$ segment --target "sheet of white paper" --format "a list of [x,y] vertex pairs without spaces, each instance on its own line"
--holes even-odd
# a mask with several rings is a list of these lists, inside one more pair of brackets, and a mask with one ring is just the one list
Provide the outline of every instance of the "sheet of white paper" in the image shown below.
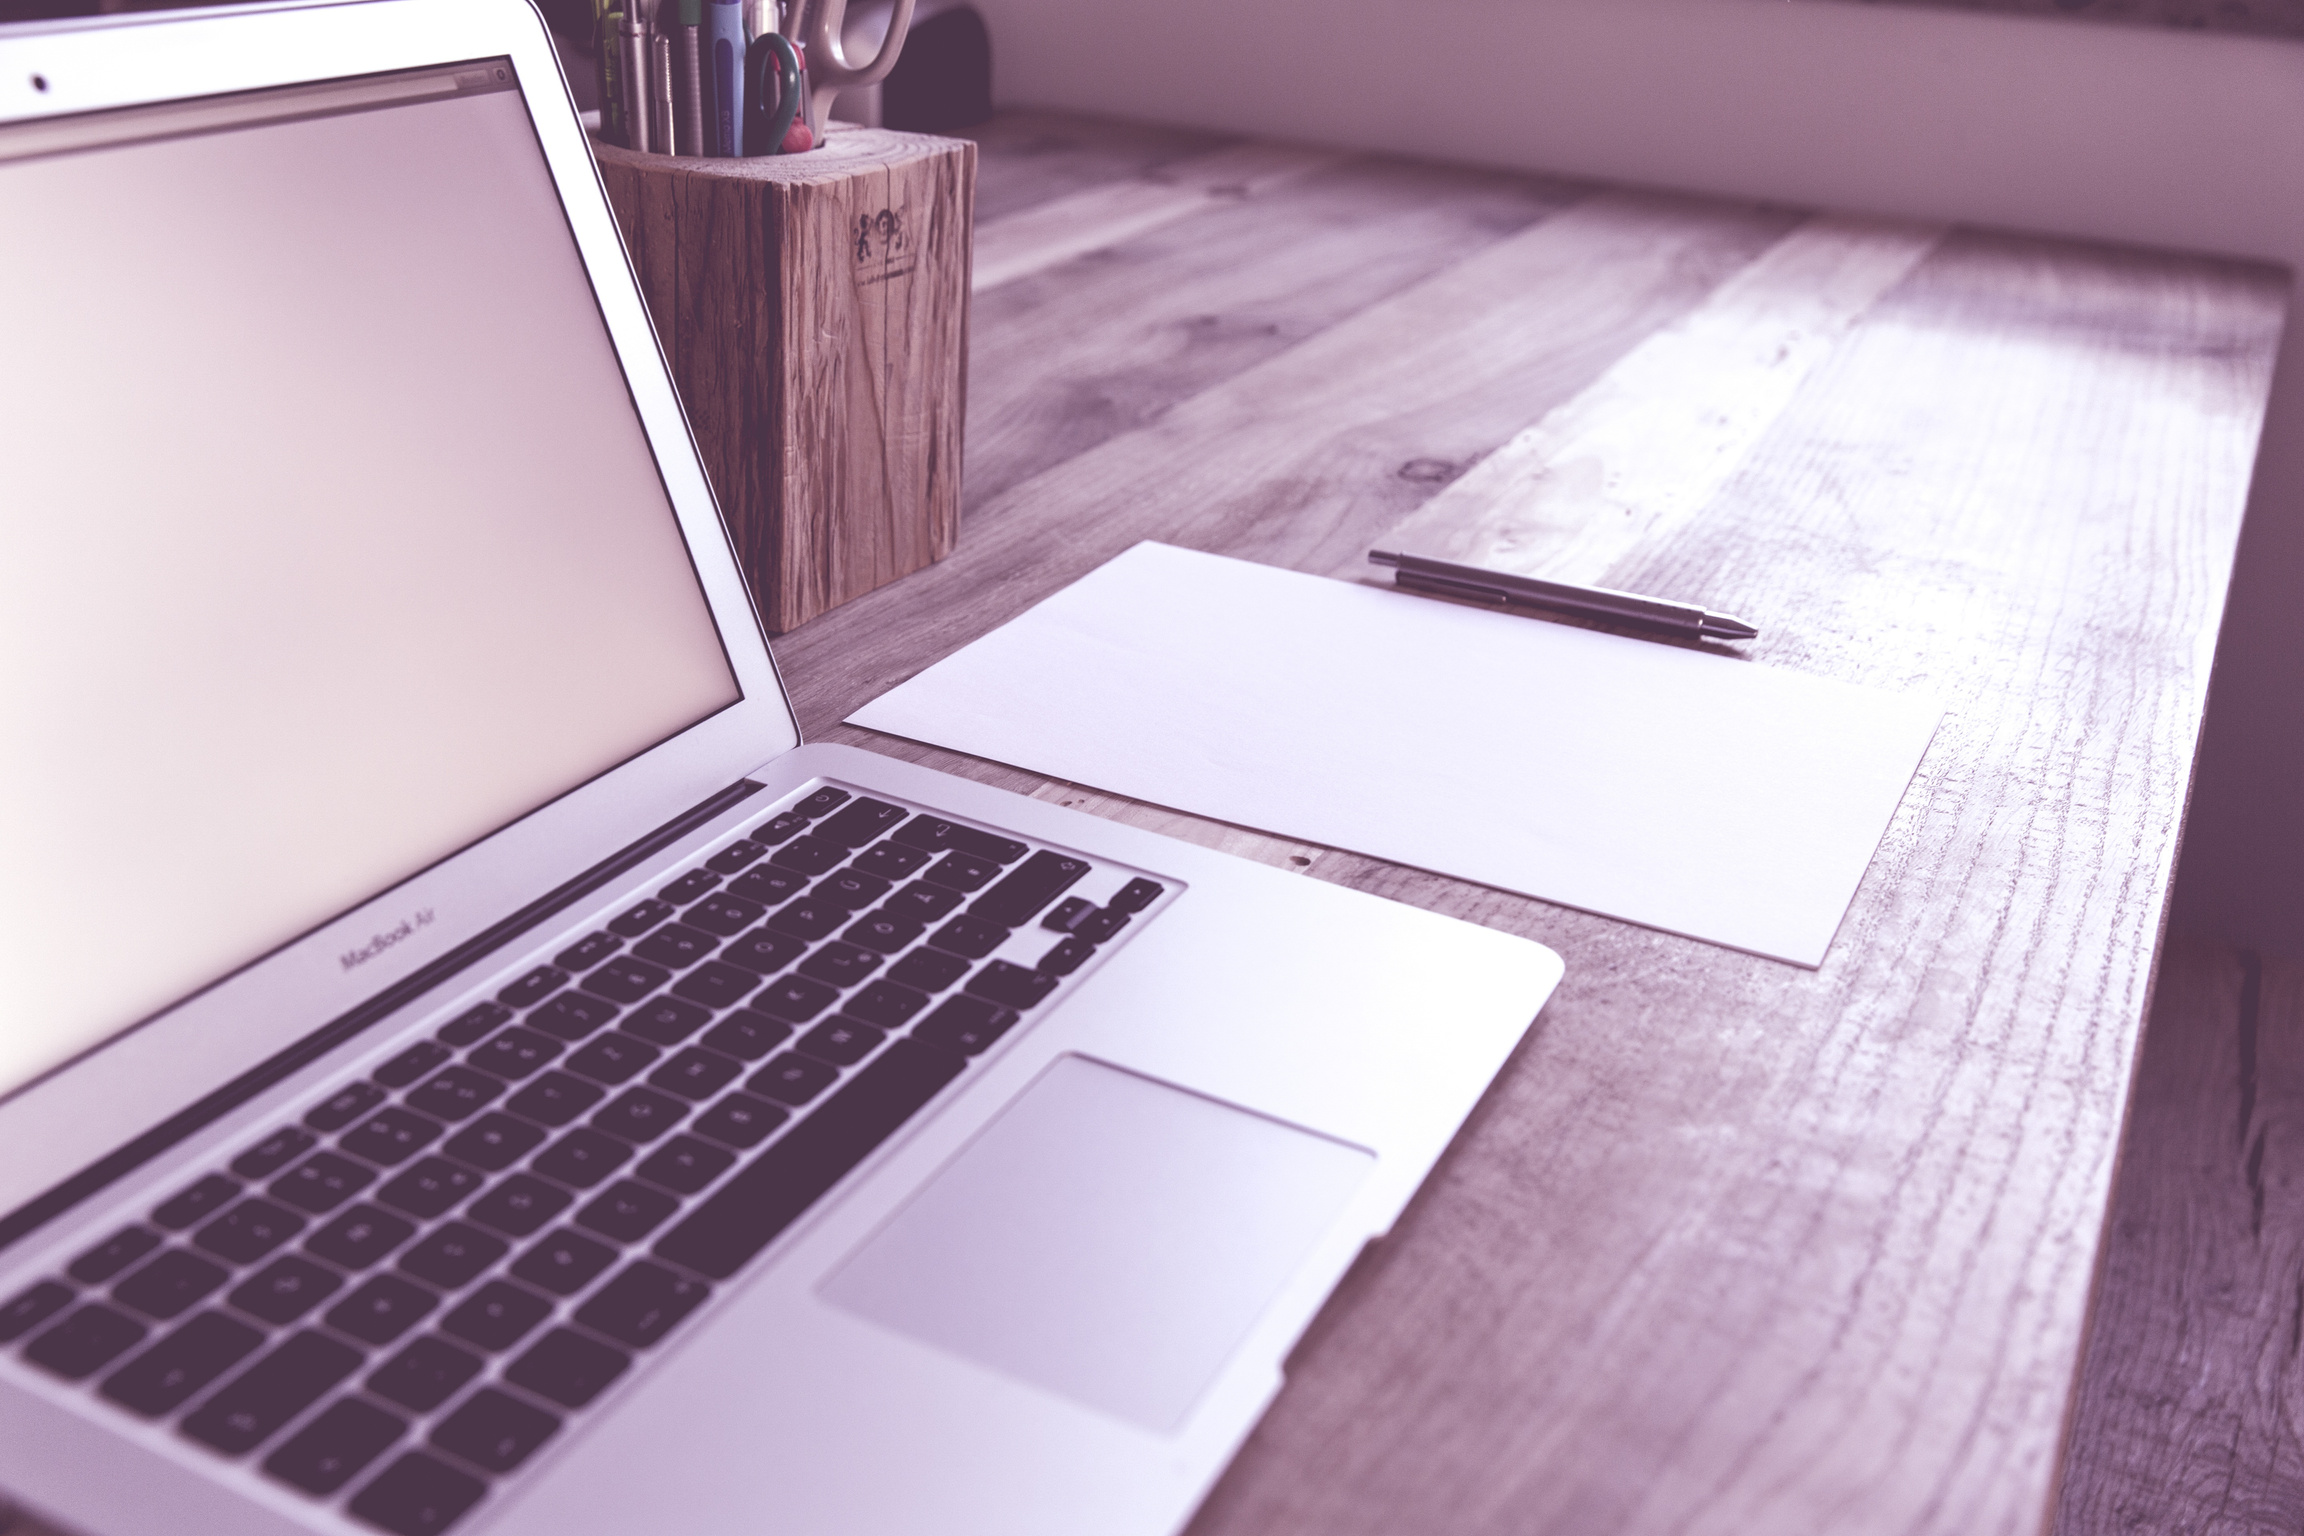
[[851,722],[1188,812],[1427,869],[1803,965],[1818,966],[1941,716],[1937,703],[1633,639],[1145,542],[856,712]]

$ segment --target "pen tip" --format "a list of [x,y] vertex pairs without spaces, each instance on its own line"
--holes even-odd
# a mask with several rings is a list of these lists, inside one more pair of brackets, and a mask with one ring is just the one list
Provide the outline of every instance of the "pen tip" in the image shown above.
[[1756,627],[1730,616],[1706,612],[1700,629],[1704,637],[1737,640],[1755,638],[1758,633]]

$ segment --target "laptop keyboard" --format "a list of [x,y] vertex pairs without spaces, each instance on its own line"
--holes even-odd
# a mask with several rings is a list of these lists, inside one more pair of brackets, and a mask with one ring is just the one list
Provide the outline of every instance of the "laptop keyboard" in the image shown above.
[[355,1081],[346,1083],[0,1307],[0,1343],[18,1342],[23,1360],[228,1458],[252,1457],[265,1475],[397,1536],[445,1531],[603,1393],[870,1153],[1145,914],[1165,887],[1133,876],[1098,903],[1067,893],[1095,873],[1082,857],[827,785],[774,814]]

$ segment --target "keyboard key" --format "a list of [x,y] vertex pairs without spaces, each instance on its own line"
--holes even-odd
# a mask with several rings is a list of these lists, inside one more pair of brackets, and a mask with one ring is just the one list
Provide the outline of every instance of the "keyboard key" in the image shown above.
[[573,1188],[582,1189],[596,1185],[632,1156],[631,1144],[588,1128],[579,1128],[569,1132],[533,1162],[535,1171]]
[[465,1212],[470,1219],[513,1237],[528,1236],[573,1202],[566,1191],[524,1172],[503,1181]]
[[406,1096],[405,1103],[425,1114],[447,1121],[460,1121],[477,1112],[506,1090],[500,1079],[460,1066],[450,1066]]
[[375,1275],[325,1313],[325,1323],[336,1330],[375,1345],[390,1343],[439,1305],[439,1298],[432,1291],[391,1274]]
[[475,1043],[497,1027],[511,1019],[513,1011],[495,1002],[484,1001],[472,1007],[441,1028],[436,1038],[450,1047],[461,1048]]
[[583,989],[622,1003],[634,1003],[649,995],[670,979],[671,972],[660,966],[646,963],[627,956],[621,956],[606,962],[587,975],[581,985]]
[[514,1469],[561,1426],[557,1417],[493,1388],[482,1388],[432,1431],[429,1443],[486,1470],[500,1474]]
[[515,1093],[505,1106],[508,1112],[550,1128],[566,1125],[591,1108],[604,1097],[604,1090],[595,1084],[559,1071],[549,1071]]
[[776,1142],[732,1176],[654,1244],[655,1255],[717,1280],[726,1278],[747,1262],[965,1069],[964,1057],[900,1038]]
[[788,811],[755,828],[748,834],[750,839],[765,846],[774,846],[788,840],[806,828],[808,822],[807,817]]
[[176,1231],[191,1226],[228,1203],[242,1191],[239,1182],[220,1174],[210,1174],[162,1204],[152,1214],[153,1223],[169,1231]]
[[626,939],[637,939],[674,914],[675,909],[670,903],[652,898],[641,902],[610,920],[607,927],[610,932]]
[[493,1235],[461,1222],[451,1222],[432,1232],[401,1256],[399,1268],[419,1279],[447,1290],[458,1290],[503,1258],[510,1245]]
[[120,1231],[75,1258],[66,1269],[70,1277],[85,1284],[98,1284],[115,1276],[159,1246],[162,1240],[159,1235],[144,1227],[132,1226]]
[[628,1014],[621,1025],[624,1031],[655,1043],[666,1045],[675,1044],[693,1034],[711,1020],[711,1011],[703,1006],[667,995],[651,999]]
[[1106,903],[1109,909],[1130,914],[1141,912],[1152,904],[1163,893],[1164,887],[1150,879],[1134,878]]
[[[926,994],[888,980],[872,982],[845,1002],[844,1011],[848,1016],[885,1028],[897,1028],[927,1005]],[[940,953],[934,950],[920,953]]]
[[623,939],[614,933],[603,931],[594,931],[554,957],[554,965],[571,972],[581,972],[603,961],[622,947]]
[[632,1263],[578,1309],[575,1320],[607,1337],[635,1348],[651,1347],[710,1295],[710,1287],[643,1260]]
[[343,1281],[336,1273],[298,1255],[283,1255],[229,1293],[227,1301],[238,1310],[272,1324],[283,1325],[295,1320],[342,1287]]
[[1068,897],[1056,904],[1042,919],[1041,926],[1053,932],[1069,933],[1079,922],[1097,909],[1094,903],[1080,897]]
[[373,1075],[375,1082],[390,1088],[403,1088],[416,1081],[446,1062],[452,1054],[447,1047],[435,1040],[426,1040],[411,1046],[377,1069]]
[[856,800],[816,826],[811,834],[848,849],[854,849],[873,841],[907,820],[910,814],[899,807],[866,796]]
[[811,834],[802,836],[776,849],[771,856],[772,865],[796,871],[807,876],[820,876],[845,862],[849,851],[845,845],[829,841]]
[[937,921],[951,913],[963,899],[962,893],[949,887],[916,881],[893,894],[880,909],[881,915],[919,923],[924,928],[926,924]]
[[585,1205],[575,1218],[578,1224],[622,1243],[635,1242],[672,1215],[680,1204],[672,1195],[628,1180],[620,1180]]
[[845,930],[842,940],[885,955],[900,951],[915,942],[925,930],[926,923],[883,908],[856,921]]
[[485,1482],[419,1451],[403,1455],[352,1498],[348,1507],[353,1516],[395,1536],[433,1536],[447,1529],[486,1493]]
[[1044,1000],[1057,985],[1059,978],[1036,970],[1001,961],[995,961],[975,973],[966,984],[966,994],[1017,1009],[1029,1008]]
[[647,1157],[635,1171],[638,1177],[683,1195],[697,1193],[734,1163],[733,1153],[685,1134],[673,1139]]
[[349,1199],[377,1177],[373,1169],[331,1152],[321,1151],[270,1185],[270,1195],[311,1214],[324,1214]]
[[809,797],[793,807],[789,814],[805,819],[818,817],[835,808],[850,798],[848,792],[829,786],[823,786],[812,793]]
[[729,894],[770,908],[794,897],[809,885],[810,878],[796,871],[767,866],[753,870],[734,881],[726,888]]
[[405,1421],[357,1398],[345,1398],[333,1403],[267,1457],[262,1464],[265,1472],[310,1494],[325,1495],[335,1492],[406,1433]]
[[748,934],[725,947],[718,957],[721,962],[738,965],[761,975],[768,975],[779,971],[806,952],[807,942],[795,935],[763,928]]
[[760,985],[760,977],[755,973],[735,965],[716,960],[706,962],[676,983],[672,990],[679,997],[714,1010],[731,1007]]
[[788,974],[772,982],[749,1001],[751,1008],[775,1018],[794,1023],[805,1022],[814,1018],[838,1000],[838,993],[825,983],[795,974]]
[[431,1336],[418,1337],[366,1380],[367,1389],[381,1397],[422,1414],[445,1402],[482,1368],[483,1358]]
[[1072,974],[1094,954],[1093,948],[1077,937],[1068,936],[1060,940],[1043,955],[1036,968],[1047,975],[1062,977]]
[[442,1331],[491,1352],[506,1349],[542,1321],[552,1310],[551,1303],[534,1293],[501,1280],[488,1282],[441,1320]]
[[549,1332],[505,1370],[505,1379],[546,1399],[570,1408],[585,1407],[630,1366],[630,1358],[620,1351],[563,1327]]
[[306,1115],[303,1122],[311,1129],[322,1132],[334,1132],[351,1123],[383,1102],[385,1096],[382,1090],[372,1083],[363,1081],[348,1085]]
[[600,1036],[570,1058],[567,1065],[570,1070],[594,1081],[611,1085],[625,1082],[655,1062],[661,1054],[656,1047],[618,1031]]
[[969,914],[998,926],[1013,928],[1030,921],[1050,902],[1089,872],[1090,864],[1081,858],[1040,850],[1010,871],[968,906]]
[[617,1258],[616,1250],[584,1234],[562,1228],[534,1245],[511,1266],[510,1273],[516,1278],[556,1295],[569,1296],[583,1289]]
[[248,1452],[359,1367],[363,1356],[353,1347],[308,1330],[293,1335],[219,1391],[181,1424],[184,1433],[230,1456]]
[[339,1138],[339,1147],[361,1158],[384,1167],[393,1167],[407,1160],[439,1137],[446,1128],[439,1122],[397,1106],[391,1106],[380,1111],[352,1131]]
[[812,893],[813,898],[838,904],[850,911],[857,911],[877,901],[891,890],[892,881],[851,868],[826,877],[817,884]]
[[171,1320],[224,1284],[229,1276],[225,1267],[184,1250],[166,1250],[113,1289],[114,1300],[157,1320]]
[[668,1131],[686,1115],[689,1106],[674,1097],[643,1087],[627,1090],[589,1120],[591,1127],[630,1142],[643,1143],[651,1141]]
[[749,839],[739,839],[709,857],[705,862],[706,867],[723,875],[734,875],[765,855],[767,846]]
[[499,1112],[491,1112],[450,1138],[441,1149],[450,1157],[487,1172],[497,1172],[509,1166],[542,1142],[546,1133],[540,1128]]
[[817,1096],[838,1077],[835,1069],[819,1061],[787,1051],[773,1059],[745,1084],[749,1091],[792,1105],[804,1104]]
[[732,937],[755,923],[765,914],[766,908],[763,903],[722,892],[701,900],[683,916],[684,923],[720,939]]
[[531,1007],[566,984],[569,975],[554,966],[538,966],[496,993],[496,1001],[515,1010]]
[[1017,1022],[1018,1015],[1013,1011],[980,998],[963,994],[948,999],[913,1031],[913,1037],[934,1046],[973,1056],[986,1049]]
[[274,1132],[236,1158],[230,1166],[234,1173],[245,1179],[256,1180],[268,1177],[315,1145],[316,1139],[311,1133],[296,1127],[284,1127]]
[[947,855],[923,873],[922,881],[958,892],[972,892],[983,886],[999,872],[999,866],[988,860],[957,852]]
[[789,1117],[785,1109],[739,1092],[725,1097],[694,1122],[690,1129],[700,1136],[740,1149],[755,1146]]
[[1024,854],[1027,845],[1014,840],[924,814],[916,817],[893,834],[893,841],[901,845],[933,852],[950,850],[970,854],[997,864],[1010,863]]
[[70,1380],[82,1379],[143,1340],[148,1331],[145,1325],[98,1303],[85,1305],[33,1340],[25,1350],[26,1358],[50,1372]]
[[284,1208],[259,1198],[246,1199],[209,1224],[193,1238],[196,1245],[237,1264],[252,1264],[301,1231],[306,1224],[303,1218]]
[[678,906],[685,906],[707,894],[718,886],[722,878],[719,874],[708,869],[699,868],[687,872],[657,892],[658,898]]
[[693,927],[682,921],[666,925],[636,944],[632,953],[640,959],[675,970],[683,969],[702,959],[718,947],[719,938]]
[[891,882],[909,877],[929,861],[932,855],[928,851],[901,846],[893,842],[881,842],[856,857],[850,867],[861,873],[875,876]]
[[1007,929],[973,916],[963,915],[954,918],[930,936],[928,942],[937,948],[972,959],[980,959],[988,955],[1009,937]]
[[796,1050],[839,1066],[853,1065],[879,1046],[887,1038],[883,1031],[872,1026],[842,1017],[837,1017],[816,1026],[801,1037],[795,1046]]
[[100,1389],[102,1395],[143,1416],[152,1417],[171,1412],[262,1344],[265,1336],[259,1329],[216,1313],[201,1313],[108,1378]]
[[748,1061],[757,1061],[790,1036],[793,1027],[749,1009],[732,1014],[703,1035],[702,1043],[716,1051]]
[[819,939],[829,934],[847,920],[847,910],[835,903],[817,901],[812,895],[789,903],[769,917],[767,924],[769,930],[792,935],[805,940]]
[[883,963],[882,956],[864,948],[833,940],[822,945],[801,964],[798,973],[844,989],[864,980]]
[[1117,934],[1130,920],[1129,914],[1107,907],[1090,914],[1075,927],[1073,935],[1087,945],[1101,944]]
[[415,1225],[403,1218],[370,1205],[354,1205],[326,1225],[305,1244],[307,1252],[349,1270],[364,1269],[376,1263],[414,1236]]
[[526,1024],[560,1040],[573,1042],[584,1039],[613,1020],[618,1012],[617,1005],[582,990],[562,993],[528,1014]]
[[903,957],[888,972],[888,980],[925,993],[944,990],[965,975],[970,967],[965,959],[934,948],[923,948]]
[[70,1303],[76,1295],[71,1288],[52,1280],[42,1280],[16,1295],[0,1308],[0,1343],[11,1342],[29,1332]]
[[713,1051],[690,1047],[680,1052],[652,1072],[648,1080],[652,1086],[690,1101],[700,1101],[709,1098],[732,1081],[742,1070],[739,1063]]
[[502,1031],[467,1055],[467,1064],[489,1074],[515,1082],[531,1075],[562,1053],[564,1047],[542,1034],[517,1026]]

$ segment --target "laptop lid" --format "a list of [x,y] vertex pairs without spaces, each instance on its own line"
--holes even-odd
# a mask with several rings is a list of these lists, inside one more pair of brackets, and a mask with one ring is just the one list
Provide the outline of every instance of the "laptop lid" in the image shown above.
[[13,295],[9,366],[0,372],[0,837],[0,1239],[11,1240],[328,1044],[522,910],[799,741],[540,20],[524,0],[357,0],[0,29],[0,285]]

